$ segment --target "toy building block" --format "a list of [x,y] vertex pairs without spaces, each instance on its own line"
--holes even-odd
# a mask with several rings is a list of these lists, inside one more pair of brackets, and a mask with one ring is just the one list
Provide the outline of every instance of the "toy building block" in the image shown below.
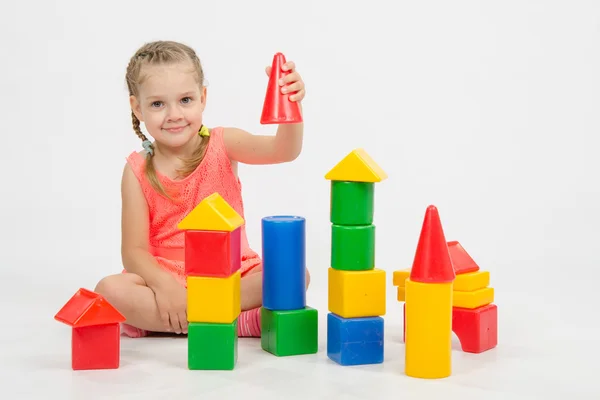
[[125,322],[125,317],[119,312],[101,295],[81,287],[53,318],[67,325],[72,328],[72,370],[108,369],[118,369],[120,364],[120,323]]
[[185,232],[185,261],[186,275],[191,276],[200,276],[227,277],[240,270],[241,266],[241,228],[237,228],[232,231],[214,231],[192,230]]
[[384,357],[384,319],[380,317],[346,318],[341,317],[333,313],[328,313],[327,344],[327,354],[330,359],[343,366],[354,365],[374,364],[383,363]]
[[187,315],[188,321],[193,322],[221,323],[228,324],[232,323],[241,314],[241,272],[238,271],[226,278],[191,276],[187,276],[188,302]]
[[369,271],[345,271],[328,268],[328,310],[344,318],[368,317],[381,316],[385,315],[386,311],[386,271],[376,268]]
[[215,192],[204,199],[189,213],[178,223],[178,229],[183,230],[201,230],[212,231],[231,232],[242,226],[245,222],[241,215],[232,207],[225,200],[219,193]]
[[381,182],[387,178],[387,174],[367,153],[364,149],[360,148],[352,151],[346,156],[325,175],[325,179],[332,181],[370,182],[372,183]]
[[456,307],[453,308],[453,331],[457,336],[461,344],[462,350],[469,353],[481,353],[496,347],[498,342],[497,319],[497,314],[498,310],[496,304],[489,304],[484,306],[473,309],[469,309]]
[[188,326],[188,369],[193,370],[234,370],[238,357],[238,341],[237,326],[238,320],[236,319],[230,323],[212,323],[190,322]]
[[281,90],[284,87],[279,85],[279,80],[283,78],[291,72],[281,69],[286,62],[285,56],[279,52],[273,56],[271,72],[269,78],[260,122],[263,124],[275,124],[298,123],[303,121],[301,110],[298,102],[292,101],[288,97],[295,93],[282,93]]
[[262,219],[263,291],[263,306],[270,310],[297,310],[306,308],[306,271],[305,248],[305,218],[297,216],[269,216]]
[[331,181],[330,206],[330,223],[337,225],[369,225],[373,223],[374,213],[374,183],[369,182]]
[[348,226],[342,225],[332,225],[331,244],[331,267],[339,270],[358,271],[372,270],[375,266],[375,226],[372,224],[368,225],[352,225]]
[[292,310],[271,310],[261,307],[261,348],[266,351],[278,357],[312,354],[318,353],[318,311],[308,306],[302,309]]
[[456,275],[458,275],[470,272],[475,272],[479,270],[479,267],[458,241],[451,241],[447,243],[450,255]]
[[433,206],[429,206],[426,211],[410,276],[405,282],[405,338],[406,342],[405,353],[405,373],[409,376],[419,378],[436,379],[448,377],[451,373],[452,302],[452,285],[455,275],[437,208]]

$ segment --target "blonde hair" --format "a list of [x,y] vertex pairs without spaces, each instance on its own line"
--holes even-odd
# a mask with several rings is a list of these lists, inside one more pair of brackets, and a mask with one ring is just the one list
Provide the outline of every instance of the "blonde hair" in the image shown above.
[[[144,81],[143,67],[149,65],[157,65],[192,62],[198,84],[202,87],[204,80],[204,73],[199,58],[193,49],[184,44],[172,41],[155,41],[142,45],[131,58],[126,70],[126,81],[130,95],[139,96],[138,86]],[[189,159],[183,159],[184,166],[177,171],[180,176],[185,177],[195,170],[203,159],[210,137],[203,136],[198,147]],[[155,168],[152,160],[155,152],[151,143],[146,156],[146,166],[145,170],[146,176],[153,188],[166,197],[170,198],[157,176]],[[131,114],[133,129],[139,138],[144,142],[148,140],[141,130],[140,122],[132,110]]]

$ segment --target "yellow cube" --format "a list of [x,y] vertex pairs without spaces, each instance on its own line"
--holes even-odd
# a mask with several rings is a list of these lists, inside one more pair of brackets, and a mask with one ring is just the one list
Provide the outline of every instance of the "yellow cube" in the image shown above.
[[344,318],[348,318],[378,316],[383,316],[386,312],[386,274],[384,270],[376,269],[361,271],[348,271],[329,268],[328,273],[328,307],[329,311]]
[[187,278],[188,303],[187,312],[188,322],[226,323],[225,324],[231,323],[241,314],[241,273],[239,270],[227,278],[213,277],[189,276]]

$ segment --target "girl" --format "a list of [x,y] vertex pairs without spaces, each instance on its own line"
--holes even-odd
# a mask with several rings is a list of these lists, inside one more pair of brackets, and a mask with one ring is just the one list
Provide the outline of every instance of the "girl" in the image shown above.
[[[124,269],[122,273],[104,277],[94,290],[101,294],[127,318],[122,330],[130,337],[141,337],[153,332],[187,333],[187,297],[184,267],[184,233],[177,229],[177,223],[208,195],[217,192],[243,217],[244,213],[240,181],[237,175],[237,163],[258,164],[273,164],[293,161],[301,152],[303,136],[303,123],[279,125],[276,136],[253,135],[240,129],[217,127],[209,129],[202,123],[207,94],[202,66],[194,50],[183,44],[170,41],[159,41],[146,44],[133,55],[127,68],[126,79],[130,95],[133,130],[142,141],[143,151],[131,153],[127,158],[122,177],[122,258]],[[258,254],[249,247],[244,226],[242,230],[241,302],[242,312],[238,319],[238,336],[260,336],[260,308],[262,300],[262,263]],[[291,101],[301,101],[305,94],[304,84],[292,61],[282,67],[290,72],[280,83],[282,93],[289,93]],[[149,141],[139,128],[142,121],[154,142]],[[307,270],[307,287],[310,278]],[[270,66],[265,71],[270,76]]]

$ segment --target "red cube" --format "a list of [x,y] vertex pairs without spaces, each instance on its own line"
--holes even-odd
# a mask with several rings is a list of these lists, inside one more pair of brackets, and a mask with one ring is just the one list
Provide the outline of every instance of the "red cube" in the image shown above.
[[230,232],[223,231],[189,230],[185,231],[185,272],[187,276],[227,277],[238,271],[241,267],[241,227]]
[[120,323],[82,327],[72,329],[72,370],[78,370],[101,369],[118,369],[120,362]]

